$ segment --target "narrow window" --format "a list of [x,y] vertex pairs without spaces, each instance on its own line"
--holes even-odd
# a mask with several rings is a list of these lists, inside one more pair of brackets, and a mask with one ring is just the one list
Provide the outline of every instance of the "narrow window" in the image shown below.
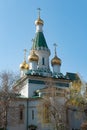
[[32,110],[32,120],[34,120],[34,110]]
[[23,111],[24,110],[20,109],[20,120],[23,120]]
[[19,123],[23,123],[24,121],[24,105],[21,105],[20,103],[19,108]]
[[45,65],[45,60],[43,56],[42,61],[42,65]]

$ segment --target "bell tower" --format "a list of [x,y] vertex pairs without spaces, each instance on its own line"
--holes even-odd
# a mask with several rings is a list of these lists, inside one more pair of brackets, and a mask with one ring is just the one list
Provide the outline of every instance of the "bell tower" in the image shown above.
[[43,29],[44,21],[41,19],[40,14],[41,9],[39,7],[38,9],[38,17],[35,22],[36,30],[35,36],[33,40],[33,44],[30,52],[30,54],[33,50],[34,52],[38,57],[38,62],[37,69],[43,71],[43,72],[47,72],[50,71],[49,62],[50,51],[47,44],[43,33]]

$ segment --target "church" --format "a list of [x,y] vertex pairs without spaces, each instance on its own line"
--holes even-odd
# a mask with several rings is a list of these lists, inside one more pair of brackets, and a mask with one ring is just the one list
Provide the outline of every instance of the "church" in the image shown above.
[[[8,121],[8,127],[7,125],[8,130],[49,130],[56,129],[48,122],[47,122],[43,125],[39,122],[38,115],[37,105],[40,102],[43,95],[46,94],[46,89],[47,89],[50,83],[51,83],[55,84],[56,92],[56,94],[60,93],[60,98],[63,100],[64,91],[68,89],[70,85],[70,83],[76,80],[80,79],[79,75],[75,73],[66,72],[66,74],[61,73],[61,68],[62,62],[57,53],[56,43],[55,45],[54,43],[54,55],[50,62],[49,58],[51,54],[49,45],[47,44],[46,39],[44,36],[43,29],[44,22],[41,18],[40,14],[40,10],[39,9],[38,16],[38,17],[35,22],[36,29],[35,36],[32,41],[31,45],[31,49],[28,56],[28,62],[26,59],[26,48],[24,51],[24,59],[22,63],[20,65],[20,79],[15,83],[14,90],[18,92],[21,95],[16,99],[18,110],[16,114],[13,114],[14,118],[16,118],[16,124],[14,120],[10,119],[10,121]],[[69,122],[68,120],[69,126],[69,130],[80,130],[81,121],[79,119],[76,123],[77,118],[75,121],[74,116],[74,114],[71,114],[71,117]],[[52,66],[52,70],[51,71],[50,66]],[[73,120],[74,118],[74,122]]]

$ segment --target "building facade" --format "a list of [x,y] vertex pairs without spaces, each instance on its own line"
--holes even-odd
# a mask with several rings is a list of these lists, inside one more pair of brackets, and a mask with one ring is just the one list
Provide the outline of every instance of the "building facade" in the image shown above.
[[[14,90],[20,94],[20,98],[19,96],[16,100],[17,103],[16,106],[18,108],[18,112],[17,112],[14,114],[13,114],[16,119],[17,116],[16,123],[17,121],[16,125],[12,119],[11,120],[10,124],[8,121],[8,130],[32,130],[50,130],[55,128],[49,122],[44,124],[45,125],[41,124],[41,123],[38,118],[38,110],[37,106],[41,100],[43,95],[46,94],[46,89],[50,86],[56,88],[56,92],[57,94],[60,93],[60,100],[64,103],[64,90],[67,90],[69,87],[71,82],[75,80],[80,79],[79,75],[74,73],[68,73],[67,71],[66,75],[63,75],[61,72],[61,66],[62,62],[60,58],[58,57],[57,53],[56,44],[54,44],[54,56],[50,63],[49,58],[51,54],[51,53],[45,38],[44,36],[43,29],[44,22],[41,18],[40,16],[40,12],[39,12],[37,20],[35,22],[36,30],[34,39],[32,40],[31,49],[29,53],[28,59],[28,63],[26,60],[26,51],[25,49],[24,60],[20,65],[20,79],[16,82],[14,86]],[[75,119],[74,114],[72,119],[72,112],[70,111],[71,114],[68,122],[69,124],[69,130],[80,130],[81,120],[76,119],[76,122]],[[52,65],[52,71],[50,68],[50,64]],[[61,92],[62,92],[63,92],[62,95]]]

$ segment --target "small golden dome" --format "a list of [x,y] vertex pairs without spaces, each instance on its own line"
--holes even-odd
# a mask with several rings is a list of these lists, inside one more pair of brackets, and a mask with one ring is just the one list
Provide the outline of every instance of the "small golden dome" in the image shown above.
[[39,18],[35,21],[35,25],[41,25],[39,24],[43,25],[44,23],[44,21],[40,18]]
[[27,69],[28,71],[29,67],[29,66],[26,62],[25,60],[24,62],[20,64],[20,69]]
[[29,61],[38,61],[39,59],[39,58],[35,53],[33,50],[28,58]]
[[61,59],[56,56],[51,60],[52,67],[54,65],[61,65]]
[[27,69],[29,69],[29,65],[27,63],[25,66],[25,69],[29,70]]

